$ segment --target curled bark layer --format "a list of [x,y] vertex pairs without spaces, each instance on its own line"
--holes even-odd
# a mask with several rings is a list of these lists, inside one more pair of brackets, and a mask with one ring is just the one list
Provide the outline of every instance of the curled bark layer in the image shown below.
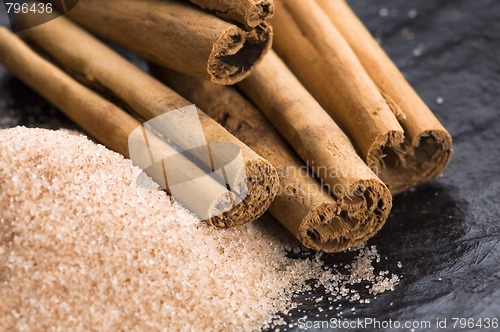
[[344,0],[316,0],[319,5],[338,29],[349,44],[373,81],[381,91],[388,104],[401,115],[397,117],[405,132],[404,158],[400,159],[390,155],[391,151],[387,151],[385,159],[386,167],[385,176],[396,192],[404,190],[413,185],[434,177],[440,174],[448,164],[453,152],[451,136],[407,81],[402,74]]
[[207,78],[219,84],[233,84],[248,76],[249,70],[270,48],[272,41],[272,30],[269,24],[261,24],[253,29],[247,30],[225,21],[186,3],[169,0],[80,0],[78,4],[68,15],[74,20],[100,36],[113,41],[155,63],[195,76]]
[[[451,137],[422,102],[416,103],[416,93],[409,93],[410,86],[401,83],[402,77],[391,71],[389,75],[376,73],[385,72],[391,60],[380,61],[380,57],[373,49],[365,38],[360,38],[359,24],[357,25],[345,13],[330,15],[337,20],[344,20],[343,33],[349,33],[351,42],[366,55],[358,57],[339,30],[315,1],[287,0],[275,0],[277,11],[273,21],[275,32],[275,48],[299,79],[327,111],[342,127],[352,139],[363,160],[373,169],[388,186],[394,194],[402,192],[439,174],[444,169],[451,155]],[[331,7],[340,2],[332,1],[332,3],[320,2],[326,7]],[[405,102],[401,104],[401,97],[412,94]],[[419,110],[415,112],[415,106],[407,108],[407,103],[414,103]],[[386,88],[393,84],[394,89]],[[367,60],[368,54],[371,60]]]

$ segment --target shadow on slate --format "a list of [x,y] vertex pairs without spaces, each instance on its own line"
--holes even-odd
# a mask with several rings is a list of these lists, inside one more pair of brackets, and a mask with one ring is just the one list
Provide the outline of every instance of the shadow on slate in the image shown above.
[[[451,318],[500,318],[500,48],[500,0],[422,0],[418,1],[396,0],[350,0],[350,4],[419,93],[454,137],[455,154],[450,165],[442,177],[395,198],[393,211],[384,229],[367,244],[377,246],[382,259],[379,266],[403,277],[395,290],[378,296],[368,304],[342,302],[345,319],[364,318],[399,321],[430,321],[434,332],[436,318],[448,318],[448,331],[453,331]],[[73,124],[26,87],[11,77],[0,66],[0,127],[11,127],[20,124],[53,128],[76,128]],[[314,320],[327,320],[336,316],[317,309],[331,306],[325,301],[315,302],[324,292],[318,288],[313,295],[298,295],[297,302],[306,302],[289,316],[284,317],[287,323],[281,330],[298,331],[297,320],[305,315]],[[349,262],[353,254],[325,255],[326,264]],[[402,268],[398,268],[398,261],[402,262]],[[356,306],[355,315],[350,311]]]

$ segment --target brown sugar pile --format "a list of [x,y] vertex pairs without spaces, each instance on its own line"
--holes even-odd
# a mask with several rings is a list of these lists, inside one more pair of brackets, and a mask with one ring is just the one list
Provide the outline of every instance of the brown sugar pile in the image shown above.
[[[337,272],[323,269],[319,260],[287,258],[285,248],[293,243],[289,236],[262,222],[231,230],[215,230],[198,221],[184,208],[171,202],[165,193],[156,189],[144,189],[135,184],[140,171],[130,161],[83,137],[64,132],[18,127],[0,131],[0,331],[76,330],[193,331],[254,330],[273,320],[277,312],[285,313],[292,308],[291,299],[293,293],[307,290],[306,281],[312,278],[325,285],[342,279],[346,283],[359,282],[365,273],[373,281],[374,276],[369,267],[373,257],[363,264],[360,259],[351,266],[350,275],[339,278]],[[336,286],[329,289],[332,294],[343,297]]]

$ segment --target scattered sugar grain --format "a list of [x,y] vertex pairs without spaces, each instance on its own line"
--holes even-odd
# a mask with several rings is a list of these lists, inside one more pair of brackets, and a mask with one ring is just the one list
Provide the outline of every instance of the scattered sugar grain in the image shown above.
[[380,8],[379,11],[379,15],[382,17],[387,17],[389,14],[389,10],[386,8]]
[[410,9],[408,12],[408,18],[413,19],[414,19],[418,16],[418,12],[417,9]]
[[416,48],[412,51],[412,53],[414,57],[418,57],[422,56],[423,53],[425,49],[425,45],[423,44],[418,44]]
[[402,28],[400,32],[401,36],[407,40],[411,41],[414,40],[415,36],[414,34],[409,28],[405,27],[403,28]]

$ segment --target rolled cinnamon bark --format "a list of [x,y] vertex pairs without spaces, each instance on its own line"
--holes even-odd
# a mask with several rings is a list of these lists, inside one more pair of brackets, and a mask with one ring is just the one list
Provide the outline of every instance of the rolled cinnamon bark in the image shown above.
[[103,37],[113,41],[153,62],[182,72],[190,75],[208,78],[214,82],[221,84],[233,84],[247,76],[249,70],[270,48],[273,33],[269,24],[262,24],[250,30],[246,30],[216,17],[200,9],[185,3],[169,0],[80,0],[78,4],[68,15],[86,28]]
[[[37,54],[15,35],[5,28],[0,26],[0,63],[6,66],[11,72],[57,107],[86,131],[109,148],[125,156],[129,154],[128,146],[130,134],[141,127],[140,123],[127,113],[79,83],[55,66]],[[203,177],[205,173],[184,156],[180,155],[169,145],[164,143],[148,131],[149,144],[156,150],[169,155],[175,155],[175,163],[169,166],[169,174],[177,178],[190,178],[196,176],[199,180],[196,187],[187,188],[183,195],[176,198],[194,213],[200,215],[208,212],[215,214],[231,207],[232,196],[225,186],[209,177]],[[163,169],[153,169],[148,174],[158,183],[165,182]],[[199,196],[200,200],[192,199]],[[147,149],[143,150],[147,155]]]
[[[272,22],[275,29],[275,48],[299,79],[334,119],[339,123],[352,139],[364,161],[373,169],[388,186],[394,194],[402,192],[437,175],[446,164],[451,152],[444,133],[436,140],[432,135],[434,127],[427,128],[421,140],[408,142],[405,138],[405,133],[412,139],[413,134],[401,126],[407,117],[396,102],[386,94],[382,94],[372,80],[348,43],[315,1],[287,0],[275,0],[276,14]],[[424,119],[422,123],[435,123]],[[420,145],[416,150],[414,144]],[[388,80],[395,79],[389,76]]]
[[[123,102],[134,112],[145,120],[150,120],[192,104],[150,76],[145,73],[89,34],[62,16],[45,24],[23,32],[23,36],[45,51],[63,66],[67,68],[85,82],[96,86],[107,91]],[[276,170],[269,162],[258,155],[202,111],[197,110],[206,141],[210,146],[215,143],[224,142],[233,143],[239,147],[243,156],[247,180],[248,195],[243,201],[221,217],[211,218],[207,222],[218,227],[231,227],[247,223],[254,220],[264,213],[269,207],[279,189],[279,178]],[[186,129],[181,132],[177,130],[164,134],[181,148],[190,149],[189,143],[195,130]],[[213,167],[212,160],[201,159],[205,162],[207,167]]]
[[275,53],[271,51],[257,67],[253,69],[252,75],[238,85],[266,116],[307,165],[323,182],[340,207],[340,216],[350,224],[351,230],[360,241],[365,234],[365,239],[374,234],[384,223],[392,206],[392,199],[389,190],[358,156],[349,139],[311,95],[300,83]]
[[[391,175],[391,182],[400,183],[419,183],[440,174],[448,163],[453,152],[451,136],[407,81],[402,74],[344,0],[315,0],[334,24],[349,44],[373,81],[381,91],[389,105],[394,105],[404,116],[399,117],[399,121],[404,129],[406,140],[405,148],[406,152],[405,164]],[[409,180],[406,178],[414,176],[418,178]],[[394,187],[401,187],[405,185],[397,185]]]
[[188,0],[204,9],[214,12],[218,16],[222,18],[227,19],[241,23],[249,27],[256,27],[264,23],[274,15],[274,7],[273,0]]
[[[206,80],[193,78],[168,70],[153,66],[152,71],[161,80],[191,101],[203,108],[208,114],[251,148],[272,163],[277,169],[280,175],[280,190],[269,210],[303,245],[311,249],[329,252],[339,252],[363,243],[383,225],[390,208],[390,203],[380,215],[373,213],[373,209],[362,203],[354,203],[347,199],[336,200],[326,192],[319,181],[310,175],[306,167],[287,143],[260,111],[234,88],[214,84]],[[362,161],[358,159],[358,166],[365,167]],[[355,155],[353,148],[349,145],[350,152]]]

